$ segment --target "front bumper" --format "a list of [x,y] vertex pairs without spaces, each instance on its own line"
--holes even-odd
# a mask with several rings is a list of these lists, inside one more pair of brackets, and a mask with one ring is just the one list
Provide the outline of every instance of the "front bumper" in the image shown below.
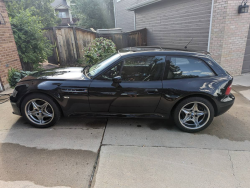
[[218,105],[217,106],[217,112],[216,116],[218,116],[223,114],[229,110],[233,105],[235,100],[235,96],[232,94],[230,94],[230,95],[222,99]]
[[13,96],[10,96],[10,102],[13,110],[13,114],[18,115],[22,116],[21,115],[21,113],[20,109],[17,104],[13,99]]

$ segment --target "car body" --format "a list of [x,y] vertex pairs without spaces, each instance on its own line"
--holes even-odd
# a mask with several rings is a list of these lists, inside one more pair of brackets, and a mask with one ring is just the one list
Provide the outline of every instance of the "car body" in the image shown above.
[[[63,68],[41,71],[26,77],[19,81],[10,99],[13,109],[14,114],[25,116],[22,104],[25,98],[32,94],[43,94],[50,98],[57,106],[63,116],[83,116],[106,117],[150,118],[169,118],[174,116],[175,110],[181,102],[191,98],[198,98],[198,106],[202,107],[207,101],[213,110],[212,116],[218,116],[230,109],[234,102],[234,97],[230,92],[233,79],[224,69],[213,60],[209,54],[196,52],[173,50],[143,49],[139,48],[139,50],[126,51],[117,53],[93,68],[85,67],[75,67]],[[206,125],[197,129],[181,129],[188,132],[194,132],[202,130]],[[202,97],[206,102],[199,101]],[[187,113],[192,115],[193,110]]]

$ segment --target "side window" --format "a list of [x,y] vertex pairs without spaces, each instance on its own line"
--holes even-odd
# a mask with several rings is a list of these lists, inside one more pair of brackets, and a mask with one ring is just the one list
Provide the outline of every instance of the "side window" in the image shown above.
[[121,73],[122,80],[125,81],[152,81],[161,80],[165,66],[165,56],[145,56],[143,57],[137,57],[125,59],[124,62]]
[[113,67],[109,70],[104,73],[97,78],[99,80],[112,80],[114,77],[119,76],[120,76],[121,69],[123,62],[120,63]]
[[212,70],[201,60],[196,58],[188,57],[181,57],[175,56],[177,57],[171,56],[168,62],[170,65],[168,73],[167,79],[171,79],[190,78],[203,77],[214,76],[214,74]]

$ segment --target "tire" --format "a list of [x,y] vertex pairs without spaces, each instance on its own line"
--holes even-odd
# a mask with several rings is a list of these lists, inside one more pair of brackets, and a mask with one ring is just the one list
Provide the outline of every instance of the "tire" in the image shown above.
[[52,98],[46,95],[42,94],[36,94],[38,93],[34,94],[31,94],[26,97],[23,101],[21,105],[21,109],[22,115],[33,127],[40,128],[47,128],[52,126],[57,123],[61,116],[61,112],[59,108]]
[[178,104],[174,110],[174,121],[177,127],[181,130],[185,132],[193,133],[201,131],[205,129],[210,125],[213,120],[214,116],[214,109],[212,105],[208,100],[201,97],[193,97],[185,99]]

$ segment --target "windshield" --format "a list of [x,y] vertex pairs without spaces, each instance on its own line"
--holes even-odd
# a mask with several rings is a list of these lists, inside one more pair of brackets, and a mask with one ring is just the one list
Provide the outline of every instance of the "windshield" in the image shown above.
[[109,66],[115,61],[119,59],[121,56],[118,54],[114,54],[116,55],[113,55],[110,57],[99,63],[90,67],[89,70],[88,75],[89,77],[93,77],[103,70],[104,69]]

